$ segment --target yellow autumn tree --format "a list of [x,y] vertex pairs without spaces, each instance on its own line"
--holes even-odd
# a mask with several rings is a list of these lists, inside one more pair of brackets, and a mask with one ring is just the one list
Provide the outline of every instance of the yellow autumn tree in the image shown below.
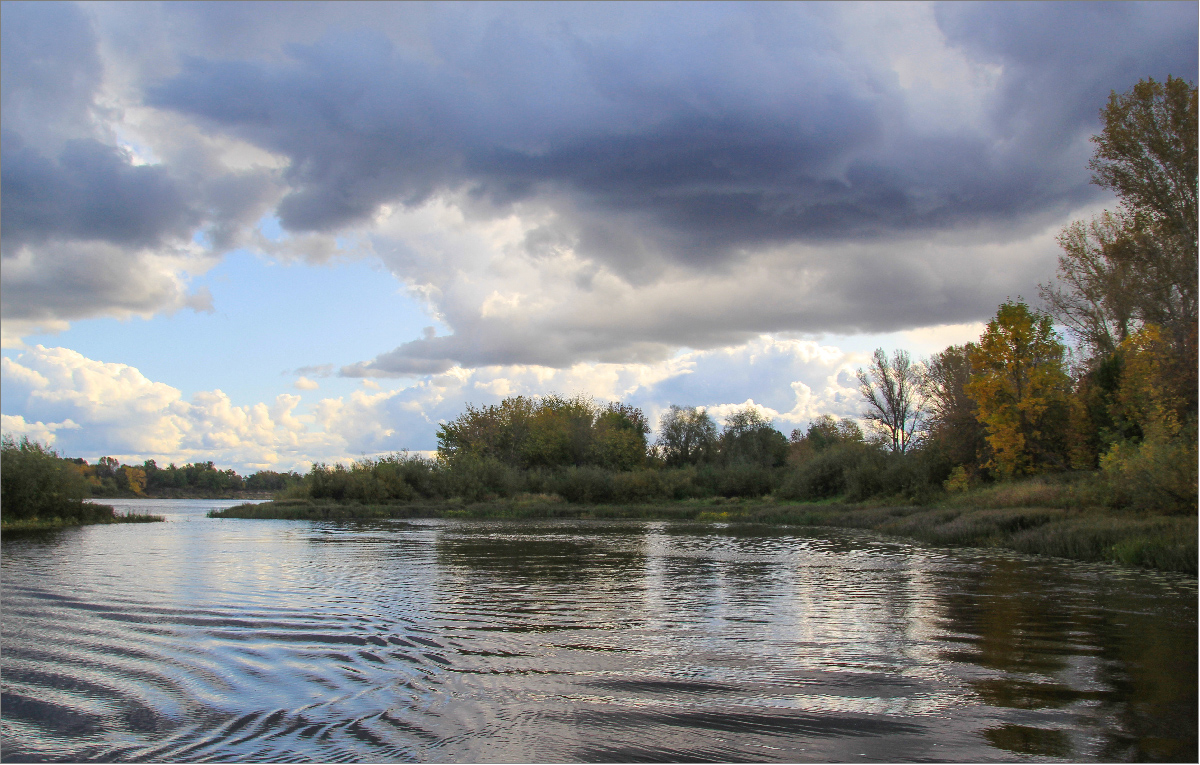
[[965,388],[967,394],[977,405],[977,420],[986,428],[990,455],[985,467],[1006,478],[1065,466],[1065,443],[1070,380],[1064,369],[1064,349],[1047,314],[1031,310],[1024,302],[1010,300],[1001,305],[977,345],[970,350],[971,377]]
[[119,470],[121,478],[118,483],[125,485],[120,488],[125,488],[137,495],[142,496],[144,493],[146,482],[146,476],[145,471],[141,468],[126,466],[122,466]]
[[1195,417],[1185,394],[1180,389],[1173,343],[1156,324],[1147,324],[1120,344],[1118,354],[1122,364],[1120,382],[1112,405],[1114,419],[1129,423],[1140,435],[1118,440],[1100,459],[1100,465],[1121,504],[1162,511],[1195,511],[1197,506],[1197,450]]

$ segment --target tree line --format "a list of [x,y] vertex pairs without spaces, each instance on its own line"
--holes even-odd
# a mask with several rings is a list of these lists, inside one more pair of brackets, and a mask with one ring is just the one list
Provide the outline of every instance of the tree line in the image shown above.
[[62,457],[53,450],[23,437],[20,441],[5,435],[2,446],[5,483],[15,486],[23,470],[30,470],[42,476],[58,476],[57,481],[68,495],[81,497],[166,497],[219,496],[245,492],[270,493],[281,491],[302,481],[303,475],[293,472],[259,471],[244,477],[231,469],[219,469],[210,461],[160,467],[153,458],[136,465],[122,464],[113,457],[103,456],[90,465],[85,459]]

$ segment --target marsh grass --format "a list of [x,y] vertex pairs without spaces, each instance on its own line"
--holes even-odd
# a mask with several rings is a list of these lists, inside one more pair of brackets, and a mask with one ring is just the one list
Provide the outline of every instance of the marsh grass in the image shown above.
[[133,513],[118,513],[110,506],[84,502],[83,509],[75,515],[64,518],[59,516],[25,518],[0,521],[0,534],[52,531],[76,526],[125,523],[140,523],[161,522],[165,520],[163,516]]
[[1112,506],[1112,490],[1105,478],[1100,472],[1073,472],[1038,476],[977,487],[964,492],[945,495],[938,504],[953,507],[976,508],[1055,508],[1070,509]]
[[[1002,548],[1028,553],[1197,574],[1197,518],[1186,516],[1144,515],[1098,507],[1081,508],[1037,507],[863,506],[710,499],[648,504],[573,504],[554,497],[525,495],[513,499],[471,503],[459,501],[380,504],[345,504],[307,500],[242,505],[210,512],[209,517],[311,520],[405,519],[418,518],[509,519],[592,519],[667,520],[713,523],[824,526],[864,529],[944,546]],[[1024,494],[994,492],[990,498],[1026,499],[1048,490],[1036,487]]]

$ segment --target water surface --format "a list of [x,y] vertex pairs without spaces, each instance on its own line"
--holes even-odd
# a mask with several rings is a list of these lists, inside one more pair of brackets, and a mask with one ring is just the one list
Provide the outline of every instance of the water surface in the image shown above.
[[1195,760],[1197,754],[1196,579],[985,551],[939,549],[854,531],[645,522],[519,522],[445,521],[341,523],[208,519],[207,510],[233,502],[126,500],[112,504],[168,516],[167,523],[88,527],[3,541],[2,754],[4,760],[472,761]]

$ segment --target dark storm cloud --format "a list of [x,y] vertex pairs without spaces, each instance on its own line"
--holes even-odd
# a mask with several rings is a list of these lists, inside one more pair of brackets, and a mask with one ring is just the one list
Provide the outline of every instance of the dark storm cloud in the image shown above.
[[[892,72],[867,70],[833,38],[827,9],[807,6],[659,7],[649,29],[637,25],[621,39],[569,24],[532,23],[563,14],[562,8],[481,10],[455,40],[429,27],[428,49],[395,43],[381,32],[341,29],[311,44],[285,47],[285,60],[186,60],[179,74],[148,90],[150,103],[194,115],[291,158],[291,192],[278,209],[285,226],[295,231],[330,230],[365,220],[383,203],[415,204],[442,190],[467,188],[496,205],[543,195],[567,196],[592,217],[636,211],[657,254],[685,261],[724,256],[740,247],[877,236],[1058,213],[1098,196],[1077,156],[1064,157],[1064,148],[1096,128],[1096,110],[1110,89],[1125,89],[1141,76],[1196,75],[1194,4],[1077,5],[973,4],[938,7],[939,20],[950,40],[975,56],[1005,66],[987,124],[949,136],[912,129],[905,115],[905,95]],[[579,243],[589,256],[621,258],[601,225],[583,231]]]
[[97,40],[85,16],[76,5],[56,2],[37,3],[5,2],[0,7],[0,97],[5,126],[32,139],[52,140],[89,135],[89,107],[103,72],[97,49]]
[[[259,217],[273,209],[286,229],[326,237],[358,226],[396,278],[423,295],[453,335],[412,341],[344,374],[428,374],[458,364],[531,363],[559,366],[581,361],[659,358],[679,345],[710,348],[767,331],[870,331],[979,320],[1010,292],[1029,294],[1053,271],[1052,253],[989,269],[983,245],[1027,240],[1104,195],[1089,183],[1087,142],[1109,90],[1123,91],[1143,76],[1196,78],[1196,3],[950,4],[928,7],[839,4],[299,4],[36,5],[4,3],[3,138],[4,315],[33,302],[13,292],[53,296],[55,280],[71,273],[72,306],[41,305],[48,316],[86,316],[150,305],[136,295],[112,293],[122,275],[95,274],[95,304],[81,298],[104,245],[126,253],[114,262],[156,273],[160,307],[185,304],[178,254],[194,237],[216,254],[246,242]],[[442,244],[407,248],[399,222],[390,242],[375,217],[382,205],[409,207],[446,199],[471,223],[517,214],[542,219],[520,246],[490,256],[501,268]],[[565,251],[577,260],[572,274],[528,289],[498,276],[523,258],[548,264]],[[140,166],[122,143],[118,102],[150,115],[140,128],[161,162]],[[216,154],[240,140],[272,153],[271,162],[227,165]],[[522,305],[524,323],[482,309],[491,294]],[[962,232],[976,239],[922,255],[920,241]],[[722,283],[705,308],[685,293],[704,278]],[[619,306],[591,296],[607,278],[627,287]],[[171,266],[145,253],[176,248]],[[773,272],[755,281],[745,275],[767,263]]]
[[1197,74],[1197,43],[1198,5],[1194,2],[1142,3],[1090,3],[1081,9],[1077,4],[1049,3],[947,3],[934,6],[938,23],[950,43],[962,48],[972,58],[1002,65],[1004,73],[1001,90],[994,103],[991,116],[1000,130],[1051,150],[1074,137],[1080,129],[1090,130],[1097,125],[1097,113],[1112,91],[1123,92],[1139,80],[1150,76],[1162,82],[1168,74],[1195,82]]
[[102,240],[119,245],[154,246],[166,235],[187,236],[201,217],[194,211],[164,167],[134,166],[122,151],[89,138],[68,141],[55,161],[26,146],[20,136],[4,131],[2,156],[3,172],[0,182],[4,202],[1,213],[6,253],[25,243],[57,239]]
[[195,256],[186,252],[196,231],[202,228],[211,247],[223,250],[236,244],[277,194],[268,171],[219,169],[201,152],[185,147],[171,161],[145,165],[118,141],[115,128],[122,110],[103,94],[106,68],[93,22],[84,7],[75,4],[6,2],[1,6],[0,96],[0,182],[3,267],[3,317],[25,327],[102,315],[146,314],[183,307],[208,308],[207,294],[188,295],[180,272]]
[[154,246],[165,234],[186,235],[199,220],[164,167],[134,166],[121,150],[92,138],[91,114],[103,71],[91,26],[77,5],[4,3],[2,30],[3,97],[0,107],[3,123],[0,145],[3,243],[6,255],[25,243],[57,239],[102,240],[119,245]]

